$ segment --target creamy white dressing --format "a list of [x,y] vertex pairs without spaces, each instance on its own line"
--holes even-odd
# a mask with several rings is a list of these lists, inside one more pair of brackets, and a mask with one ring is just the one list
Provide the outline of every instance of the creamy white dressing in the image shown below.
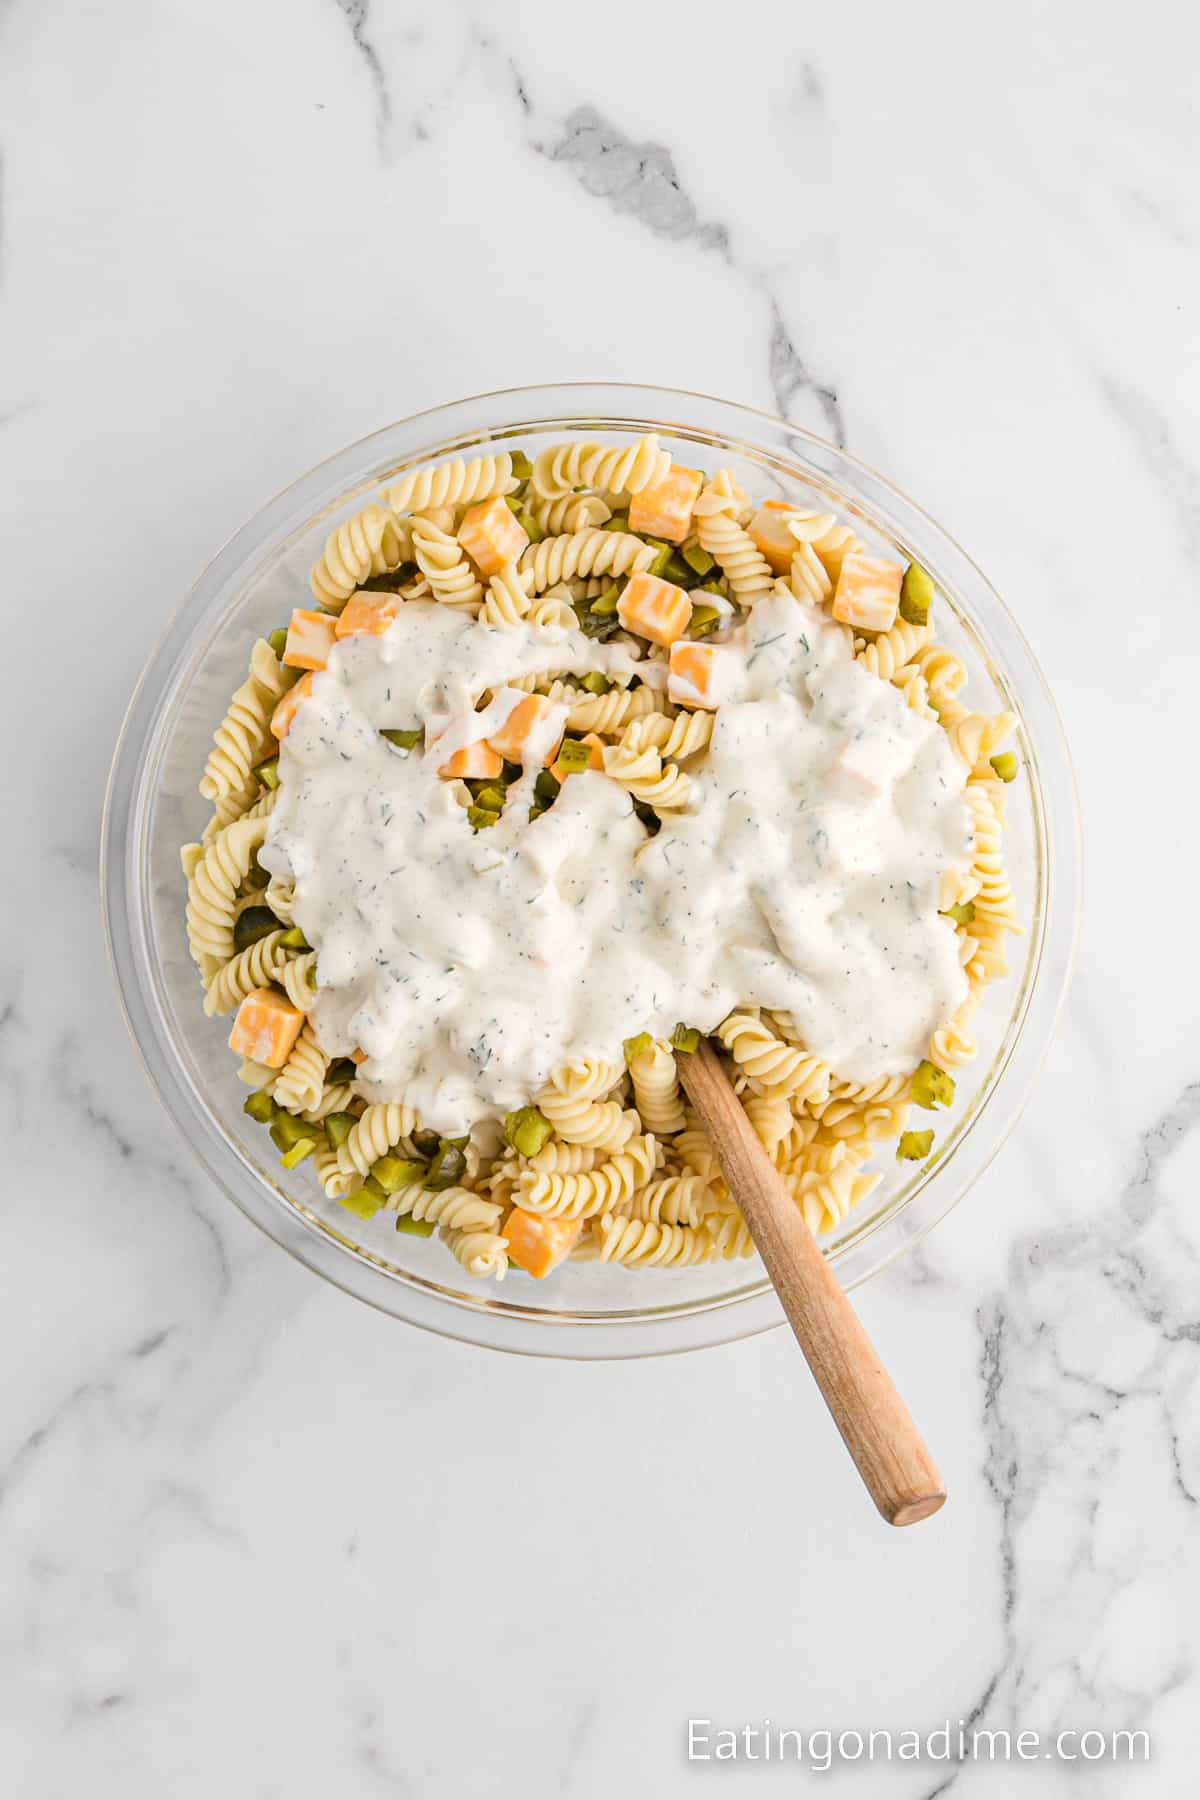
[[[383,637],[350,637],[336,648],[280,748],[280,785],[262,862],[295,882],[295,919],[318,952],[317,1036],[330,1055],[368,1052],[359,1074],[370,1099],[404,1099],[433,1129],[452,1134],[525,1103],[562,1064],[587,1054],[620,1061],[622,1040],[645,1029],[664,1037],[680,1019],[709,1031],[740,1002],[791,1012],[805,1044],[848,1078],[868,1081],[914,1067],[932,1034],[966,996],[954,929],[937,911],[940,876],[970,854],[964,768],[938,726],[915,715],[898,691],[855,664],[843,633],[814,608],[783,593],[765,598],[722,647],[721,703],[709,751],[695,762],[690,806],[649,839],[623,787],[597,771],[569,777],[552,809],[528,822],[539,758],[562,730],[563,710],[545,722],[498,825],[474,835],[452,785],[436,775],[451,749],[480,737],[475,707],[487,689],[492,731],[522,696],[504,684],[530,672],[599,670],[622,681],[654,670],[625,645],[600,645],[573,631],[491,628],[431,602],[409,602]],[[378,734],[383,727],[425,728],[427,750],[399,751]]]

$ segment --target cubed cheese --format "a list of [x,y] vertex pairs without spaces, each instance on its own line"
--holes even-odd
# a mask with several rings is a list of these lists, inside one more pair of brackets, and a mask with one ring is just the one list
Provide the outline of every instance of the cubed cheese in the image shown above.
[[311,672],[303,676],[282,696],[272,714],[270,722],[270,730],[276,738],[282,740],[286,735],[299,707],[312,693],[313,676]]
[[288,626],[286,645],[282,659],[285,665],[311,671],[324,669],[334,643],[336,620],[327,614],[305,609],[295,609]]
[[629,527],[633,531],[680,544],[690,531],[695,505],[703,484],[702,472],[689,468],[673,467],[663,480],[646,486],[631,498],[629,508]]
[[788,573],[798,543],[789,530],[788,521],[797,514],[795,507],[776,500],[767,500],[758,510],[747,527],[748,533],[775,574],[784,575]]
[[336,636],[340,638],[360,634],[383,635],[398,616],[401,601],[396,595],[356,593],[347,603],[341,614],[334,622]]
[[563,718],[563,709],[541,695],[532,694],[525,696],[514,705],[503,725],[491,733],[487,741],[506,761],[524,763],[530,738],[535,738],[539,763],[544,766],[554,761],[562,736],[561,728],[551,731],[547,742],[547,726],[552,717]]
[[896,621],[904,570],[903,565],[853,552],[844,557],[838,579],[832,610],[834,618],[855,628],[878,632],[889,631]]
[[483,575],[490,577],[498,574],[507,562],[516,560],[529,543],[528,535],[502,497],[496,496],[468,508],[458,528],[458,541]]
[[661,578],[645,572],[636,572],[618,598],[617,611],[621,624],[629,631],[664,646],[670,646],[685,633],[691,618],[692,602],[684,590]]
[[303,1024],[304,1014],[281,993],[268,986],[251,992],[239,1006],[228,1042],[231,1049],[241,1057],[274,1069],[282,1068],[289,1058]]

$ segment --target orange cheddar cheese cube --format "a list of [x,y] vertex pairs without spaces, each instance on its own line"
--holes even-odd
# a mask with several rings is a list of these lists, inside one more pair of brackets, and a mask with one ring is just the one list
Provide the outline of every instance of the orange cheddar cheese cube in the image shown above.
[[400,601],[395,595],[356,593],[347,603],[340,616],[333,621],[336,637],[340,639],[348,636],[360,634],[383,635],[398,616]]
[[507,561],[515,561],[530,542],[529,537],[501,496],[497,496],[468,508],[458,528],[458,541],[483,575],[490,577],[498,574]]
[[661,578],[645,572],[637,572],[632,576],[617,601],[617,611],[621,624],[629,631],[664,646],[670,646],[686,632],[691,617],[692,603],[685,590]]
[[681,640],[671,646],[669,663],[668,696],[673,703],[697,709],[715,710],[730,696],[722,691],[721,674],[729,656],[721,646]]
[[438,770],[439,776],[449,779],[493,779],[502,772],[503,757],[481,738],[456,750]]
[[792,558],[798,546],[788,527],[788,520],[796,515],[797,508],[783,502],[768,499],[758,510],[747,527],[748,534],[775,574],[784,575],[790,570]]
[[369,1053],[360,1047],[356,1047],[351,1053],[350,1059],[357,1065],[361,1065],[369,1059]]
[[290,1055],[303,1025],[304,1014],[282,994],[271,988],[265,987],[252,991],[240,1004],[228,1042],[230,1048],[243,1058],[271,1068],[282,1068]]
[[[556,710],[554,703],[539,695],[531,694],[523,697],[513,708],[503,725],[493,732],[487,741],[493,750],[506,760],[524,763],[529,739]],[[552,763],[557,755],[562,736],[561,729],[544,746],[539,760],[543,766]]]
[[549,1218],[528,1213],[520,1208],[513,1208],[502,1229],[508,1241],[508,1257],[535,1278],[542,1279],[568,1256],[582,1235],[583,1221],[560,1218]]
[[844,557],[839,575],[832,608],[834,618],[852,627],[879,632],[890,630],[896,620],[904,571],[901,564],[852,552]]
[[324,669],[334,643],[336,620],[328,614],[297,608],[293,613],[288,627],[286,644],[282,660],[285,665],[311,671]]
[[313,674],[309,673],[305,675],[282,696],[272,714],[270,722],[270,730],[274,737],[281,740],[285,737],[299,707],[312,692]]
[[629,508],[629,529],[679,544],[685,539],[690,529],[695,505],[703,484],[703,475],[699,470],[674,466],[662,481],[648,485],[631,497]]

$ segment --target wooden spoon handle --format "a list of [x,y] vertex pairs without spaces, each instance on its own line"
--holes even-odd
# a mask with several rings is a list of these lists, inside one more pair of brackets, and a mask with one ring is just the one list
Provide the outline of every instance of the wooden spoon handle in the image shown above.
[[677,1057],[681,1081],[713,1144],[726,1181],[741,1210],[803,1352],[844,1441],[882,1517],[896,1527],[913,1523],[938,1511],[946,1499],[944,1483],[914,1423],[840,1285],[758,1139],[711,1045],[706,1040],[695,1054],[682,1053]]

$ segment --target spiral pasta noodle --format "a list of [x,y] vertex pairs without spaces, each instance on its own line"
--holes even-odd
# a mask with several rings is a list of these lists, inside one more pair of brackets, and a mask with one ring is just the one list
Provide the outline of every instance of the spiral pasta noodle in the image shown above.
[[530,486],[535,495],[546,500],[560,499],[576,488],[602,489],[606,494],[634,494],[665,479],[671,468],[670,454],[660,448],[656,434],[647,434],[629,446],[614,447],[587,441],[556,444],[542,451],[534,460]]
[[499,1221],[502,1209],[499,1204],[463,1187],[455,1186],[439,1190],[422,1187],[419,1182],[401,1190],[390,1198],[389,1209],[399,1216],[410,1216],[415,1220],[438,1224],[448,1229],[470,1232],[492,1232]]
[[655,750],[663,761],[687,758],[706,748],[711,739],[715,715],[705,710],[685,711],[670,719],[663,713],[649,713],[631,723],[625,728],[618,747],[634,756],[648,750]]
[[779,1038],[767,1025],[747,1012],[733,1012],[718,1028],[717,1034],[738,1065],[762,1084],[767,1092],[784,1097],[802,1097],[807,1101],[822,1100],[828,1095],[831,1072],[828,1064]]
[[630,1137],[623,1149],[589,1172],[562,1175],[545,1172],[524,1171],[518,1179],[519,1203],[523,1209],[549,1217],[586,1218],[605,1210],[616,1211],[630,1199],[638,1186],[645,1184],[658,1166],[659,1148],[652,1135]]
[[530,594],[535,595],[556,584],[580,576],[603,575],[616,577],[647,568],[656,554],[653,547],[638,537],[628,533],[591,528],[546,539],[525,549],[520,556],[519,570],[528,580]]
[[382,1103],[368,1106],[338,1150],[339,1167],[344,1171],[355,1171],[362,1177],[369,1173],[371,1165],[391,1150],[417,1128],[418,1118],[412,1108],[398,1103]]
[[600,495],[568,493],[560,498],[536,501],[528,507],[528,512],[537,528],[548,536],[574,533],[604,524],[612,515],[610,507]]
[[736,598],[744,605],[751,605],[774,588],[774,577],[768,564],[749,535],[738,523],[728,507],[727,497],[715,491],[713,484],[709,484],[697,501],[696,516],[701,547],[719,564]]
[[413,555],[421,572],[429,582],[434,598],[442,604],[458,608],[476,610],[482,600],[483,590],[469,562],[455,537],[429,521],[421,518],[414,520],[412,531]]
[[521,574],[515,561],[509,561],[490,582],[480,616],[483,622],[493,626],[509,628],[519,625],[530,612],[529,583]]
[[278,1103],[290,1111],[298,1113],[318,1105],[325,1087],[325,1077],[328,1061],[318,1042],[311,1021],[306,1020],[293,1048],[274,1085],[273,1094]]
[[234,952],[235,891],[247,875],[253,857],[265,839],[268,818],[261,816],[238,819],[216,835],[195,867],[190,879],[186,918],[190,951],[195,962],[211,977],[217,965],[229,962]]
[[507,1239],[500,1233],[486,1230],[472,1231],[443,1228],[438,1234],[467,1274],[478,1279],[503,1280],[507,1271]]
[[631,1266],[681,1267],[711,1261],[716,1254],[715,1242],[707,1232],[604,1213],[595,1228],[600,1247],[600,1260]]
[[629,1065],[637,1109],[644,1128],[658,1138],[674,1135],[683,1130],[685,1119],[679,1084],[675,1057],[669,1046],[656,1039],[647,1050],[633,1057]]
[[711,1186],[701,1176],[686,1174],[665,1176],[648,1182],[639,1188],[619,1210],[621,1215],[642,1221],[675,1225],[696,1226],[704,1216],[717,1210],[716,1197]]
[[295,953],[282,964],[277,978],[294,1007],[306,1013],[312,1010],[317,998],[316,977],[317,952],[312,951],[305,953]]
[[237,689],[214,736],[214,746],[207,759],[199,789],[201,796],[218,803],[255,789],[251,770],[269,755],[273,741],[269,723],[275,704],[294,679],[294,672],[284,669],[266,640],[259,639],[253,647],[246,681]]
[[889,631],[880,634],[857,654],[856,660],[871,673],[886,681],[892,681],[899,670],[911,662],[914,656],[929,640],[930,632],[928,625],[914,625],[900,618]]
[[404,557],[404,541],[393,511],[372,502],[329,534],[321,556],[310,573],[310,585],[314,598],[327,610],[340,612],[351,594],[369,578],[387,573],[398,566]]
[[393,513],[421,513],[433,508],[472,504],[514,491],[519,484],[513,476],[511,454],[502,453],[495,456],[482,456],[468,460],[456,459],[451,462],[414,469],[391,485],[386,494],[387,503]]
[[286,931],[281,926],[236,955],[216,972],[204,998],[204,1011],[210,1015],[221,1015],[234,1010],[250,993],[279,979],[296,955],[295,951],[281,944]]
[[568,729],[575,733],[595,732],[602,736],[612,734],[631,721],[659,712],[675,715],[664,695],[649,686],[641,685],[625,689],[614,689],[604,695],[584,697],[571,706],[567,721]]
[[603,751],[604,772],[627,789],[631,796],[658,811],[677,810],[687,805],[691,784],[690,777],[674,763],[664,763],[657,750],[632,748],[623,740],[616,745],[606,745]]

